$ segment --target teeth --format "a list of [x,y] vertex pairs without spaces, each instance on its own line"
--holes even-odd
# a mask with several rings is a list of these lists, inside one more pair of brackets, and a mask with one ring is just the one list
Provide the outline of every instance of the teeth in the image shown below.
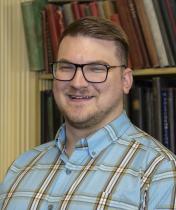
[[72,99],[90,99],[92,97],[88,96],[71,96]]

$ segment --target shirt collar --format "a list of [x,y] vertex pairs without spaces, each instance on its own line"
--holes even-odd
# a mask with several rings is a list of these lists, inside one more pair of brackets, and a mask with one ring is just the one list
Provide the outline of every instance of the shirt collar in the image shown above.
[[[125,132],[131,125],[131,123],[128,117],[127,116],[125,111],[123,111],[117,118],[97,131],[91,135],[85,138],[81,139],[80,140],[76,145],[76,148],[84,147],[88,147],[89,153],[90,154],[92,158],[96,157],[100,152],[106,148],[111,144],[117,142],[118,140]],[[58,150],[63,151],[65,144],[65,140],[66,136],[65,131],[65,125],[62,125],[58,132],[56,136],[56,146],[60,149]]]

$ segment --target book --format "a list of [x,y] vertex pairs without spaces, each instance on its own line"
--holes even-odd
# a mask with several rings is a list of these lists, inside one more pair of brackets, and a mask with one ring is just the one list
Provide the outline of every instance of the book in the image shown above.
[[165,0],[166,9],[167,9],[170,20],[170,24],[171,23],[174,35],[175,38],[176,36],[176,20],[175,22],[176,16],[176,4],[175,0]]
[[150,60],[151,66],[154,67],[159,67],[159,59],[157,53],[155,44],[154,40],[149,23],[148,16],[147,18],[146,12],[144,6],[144,2],[141,0],[134,0],[134,1],[138,15],[141,27],[141,28],[143,32],[144,37]]
[[116,3],[119,16],[122,27],[126,33],[128,37],[129,41],[130,48],[129,51],[130,58],[132,65],[133,68],[139,69],[144,67],[144,62],[143,58],[139,44],[138,39],[131,15],[128,3],[128,0],[116,0]]
[[79,10],[80,16],[81,18],[86,16],[86,11],[85,10],[87,9],[85,9],[87,6],[87,4],[83,3],[79,3],[78,6],[79,6]]
[[[166,31],[166,33],[168,37],[168,42],[170,42],[170,45],[169,45],[173,54],[173,58],[175,62],[172,63],[172,66],[175,66],[176,62],[176,14],[174,19],[174,2],[166,0],[162,0],[164,1],[158,1],[162,15],[163,20],[164,20]],[[175,3],[175,8],[176,6],[176,1]]]
[[143,108],[142,106],[143,114],[143,130],[150,134],[152,137],[153,135],[154,131],[154,127],[153,120],[154,122],[153,118],[154,120],[153,111],[154,113],[153,106],[153,102],[152,89],[151,82],[153,81],[149,80],[148,82],[149,82],[148,86],[143,87]]
[[153,136],[162,143],[163,141],[162,124],[162,117],[161,112],[162,114],[161,101],[161,93],[162,83],[162,79],[159,77],[154,77],[152,81],[153,85],[152,83],[153,100],[153,112],[154,116],[153,118],[154,122],[153,123],[154,127],[154,131]]
[[46,99],[46,91],[41,91],[40,94],[40,110],[41,110],[40,114],[41,112],[40,117],[41,117],[40,120],[41,126],[40,124],[41,133],[40,131],[41,135],[41,144],[42,144],[48,141],[49,140],[48,137],[48,125],[47,121],[48,123],[47,114]]
[[[174,131],[175,139],[174,144],[175,142],[174,146],[176,147],[176,145],[175,141],[176,143],[176,89],[174,86],[173,91],[173,97],[174,95],[173,102],[174,110],[174,114],[172,113],[174,116]],[[174,152],[175,150],[175,155],[176,153],[176,148],[175,148]]]
[[131,104],[130,109],[130,118],[133,124],[142,129],[143,129],[143,117],[142,106],[143,108],[142,104],[143,100],[142,99],[143,95],[142,94],[142,86],[141,86],[134,84],[133,85],[133,86],[130,92],[130,100]]
[[92,16],[92,12],[90,7],[89,4],[85,4],[84,6],[84,10],[85,16]]
[[40,14],[41,13],[37,14],[36,2],[34,5],[34,1],[28,1],[26,2],[21,2],[21,7],[23,20],[25,37],[26,41],[28,57],[29,61],[29,66],[31,71],[39,71],[44,70],[44,59],[43,52],[42,33],[40,18]]
[[97,1],[97,5],[98,13],[100,17],[105,18],[105,13],[103,5],[103,1]]
[[43,41],[44,57],[44,68],[46,73],[51,73],[52,71],[51,65],[53,62],[54,61],[51,47],[51,42],[49,34],[48,25],[48,23],[46,15],[46,11],[44,9],[42,12],[42,29]]
[[55,103],[53,94],[52,90],[45,90],[40,92],[41,100],[41,105],[40,103],[41,109],[41,143],[44,143],[53,140],[59,128],[63,122],[63,118],[60,112],[57,107],[56,103]]
[[119,15],[116,13],[115,13],[111,15],[110,19],[113,23],[117,24],[117,25],[122,27],[120,21]]
[[97,6],[97,2],[94,1],[89,3],[89,7],[91,12],[91,15],[94,16],[98,17],[99,15],[98,7]]
[[114,10],[112,2],[108,0],[104,0],[106,1],[103,1],[103,5],[105,17],[108,19],[111,19],[111,16],[115,13]]
[[58,47],[60,36],[64,29],[63,17],[61,8],[56,6],[57,5],[51,4],[47,4],[45,8],[46,13],[47,17],[48,24],[48,28],[51,41],[52,52],[54,60],[54,61],[58,59],[57,58]]
[[70,3],[66,3],[62,5],[63,16],[64,18],[64,23],[65,27],[72,23],[75,19],[74,18],[73,9],[72,8],[72,4]]
[[168,90],[168,116],[169,126],[170,142],[170,150],[175,153],[176,153],[176,128],[175,130],[176,123],[175,121],[176,117],[175,119],[176,114],[176,110],[174,106],[174,89],[176,88],[172,87],[169,87]]
[[152,80],[150,79],[136,79],[133,84],[133,86],[131,90],[128,98],[129,100],[129,107],[128,111],[130,118],[135,125],[146,132],[147,132],[152,135],[153,133],[153,109],[152,100],[153,102],[152,93]]
[[[163,10],[162,12],[160,6],[161,6],[158,0],[153,0],[153,3],[156,14],[158,21],[160,29],[161,32],[162,30],[162,35],[163,41],[166,51],[170,67],[171,66],[175,66],[176,63],[175,62],[173,53],[171,47],[171,42],[170,44],[169,40],[165,24],[164,23],[163,14]],[[175,41],[176,43],[176,40]],[[173,44],[174,46],[174,43]]]
[[[71,0],[48,0],[48,2],[55,3],[67,3],[73,1]],[[88,2],[90,0],[79,0],[79,2]]]
[[49,91],[46,91],[46,103],[47,111],[46,109],[47,115],[47,119],[48,123],[47,121],[48,127],[48,137],[47,137],[49,141],[53,140],[54,138],[54,116],[55,112],[54,114],[53,99],[54,101],[53,96],[53,94],[51,90],[47,90]]
[[161,113],[162,121],[162,141],[163,145],[167,147],[169,150],[170,148],[170,134],[169,129],[170,125],[169,124],[168,107],[168,89],[166,88],[161,88],[161,111],[162,115]]
[[144,4],[144,6],[149,22],[152,34],[154,39],[157,52],[159,60],[160,66],[160,67],[164,67],[169,66],[169,63],[165,47],[162,36],[162,32],[161,32],[157,18],[154,7],[152,0],[142,0]]
[[71,4],[74,17],[75,20],[77,20],[81,18],[80,12],[79,9],[78,2],[77,1],[73,1]]
[[133,0],[128,0],[128,3],[129,9],[133,23],[136,33],[137,39],[138,37],[138,41],[140,48],[140,50],[142,54],[144,65],[143,67],[146,68],[152,67],[151,66],[149,58],[148,53],[146,46],[145,40],[143,35],[141,27],[138,16],[136,8]]

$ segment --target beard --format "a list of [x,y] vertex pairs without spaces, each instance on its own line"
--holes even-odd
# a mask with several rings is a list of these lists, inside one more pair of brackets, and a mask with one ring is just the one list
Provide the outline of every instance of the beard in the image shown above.
[[66,114],[64,114],[65,121],[69,123],[72,127],[79,129],[83,129],[88,128],[95,126],[99,123],[100,123],[100,122],[102,118],[105,114],[103,111],[100,112],[94,115],[90,115],[85,118],[86,117],[79,116],[79,120],[77,116],[76,120],[74,116],[69,116]]
[[55,94],[55,100],[58,107],[60,111],[64,117],[66,124],[68,123],[68,124],[77,129],[83,129],[90,128],[94,129],[103,127],[106,124],[110,122],[116,118],[122,110],[120,109],[123,109],[123,102],[120,97],[118,97],[108,103],[107,104],[108,98],[106,102],[105,101],[101,99],[96,99],[97,95],[96,94],[92,94],[86,89],[77,90],[73,89],[68,89],[65,93],[65,95],[86,95],[90,96],[93,95],[95,99],[92,100],[96,100],[91,104],[92,103],[84,104],[79,104],[75,105],[71,104],[67,104],[67,101],[65,101],[65,96],[63,97],[59,97]]
[[[65,121],[71,125],[73,127],[77,129],[83,129],[97,127],[101,127],[113,120],[115,117],[117,117],[117,111],[115,111],[118,105],[116,104],[112,105],[111,103],[111,106],[105,107],[101,110],[97,108],[93,110],[84,110],[84,109],[78,113],[64,109],[63,110],[60,106],[60,109],[63,114]],[[112,118],[112,113],[114,113],[113,115],[113,119]],[[110,118],[108,117],[111,116]]]

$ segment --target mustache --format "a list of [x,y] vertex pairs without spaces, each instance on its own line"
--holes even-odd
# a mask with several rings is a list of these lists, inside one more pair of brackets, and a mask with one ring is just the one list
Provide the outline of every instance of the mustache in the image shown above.
[[90,94],[90,90],[87,88],[78,88],[80,89],[74,88],[68,88],[70,89],[66,90],[66,94],[73,95],[77,95],[75,94],[80,95],[86,95]]

